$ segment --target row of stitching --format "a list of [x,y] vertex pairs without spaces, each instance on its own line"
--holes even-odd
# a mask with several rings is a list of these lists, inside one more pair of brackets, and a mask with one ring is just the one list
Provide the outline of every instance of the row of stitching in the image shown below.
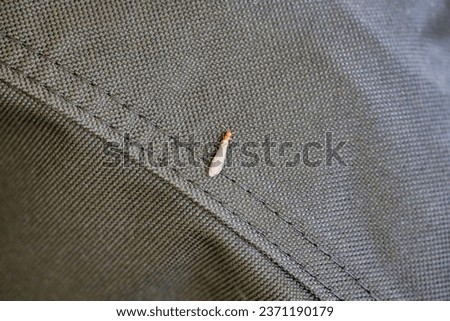
[[[297,278],[291,274],[283,267],[269,256],[258,248],[258,247],[250,242],[246,239],[241,236],[225,222],[218,217],[213,216],[219,223],[227,228],[235,234],[245,242],[254,248],[287,275],[297,284],[303,288],[309,294],[316,300],[320,300],[320,298],[308,288]],[[66,103],[71,104],[65,97],[53,92],[52,89],[47,86],[44,86],[45,84],[37,82],[36,80],[21,73],[14,68],[0,61],[0,65],[3,65],[17,74],[26,78],[30,81],[39,86],[42,86],[45,90],[51,94],[55,95],[60,98]],[[0,82],[10,86],[10,83],[0,78]],[[61,112],[49,106],[49,109],[59,114]],[[108,141],[102,137],[98,137],[102,142],[106,143]],[[69,124],[78,125],[76,122],[71,120]],[[86,113],[85,110],[80,107],[76,108]],[[150,170],[146,167],[142,167],[148,171]],[[106,125],[111,128],[108,124],[104,124]],[[177,169],[171,169],[175,171]],[[181,175],[178,172],[177,175]],[[189,182],[191,180],[186,180]]]
[[[280,211],[272,209],[268,202],[259,197],[256,193],[238,183],[236,180],[222,173],[222,176],[247,193],[252,198],[259,203],[270,212],[277,216],[282,221],[288,225],[300,236],[316,248],[320,252],[330,259],[335,264],[345,273],[351,278],[371,297],[375,299],[372,293],[361,281],[361,279],[355,276],[342,264],[332,255],[302,231],[291,221],[282,215]],[[118,102],[110,92],[100,87],[94,83],[85,79],[77,73],[69,70],[60,63],[45,55],[37,52],[32,48],[19,40],[8,35],[2,34],[2,36],[11,41],[19,43],[22,46],[27,50],[35,54],[56,66],[56,67],[73,76],[79,81],[95,88],[100,89],[100,93],[104,94],[112,100],[116,104],[128,110],[129,112],[138,117],[144,119],[157,130],[172,139],[176,139],[175,136],[168,133],[157,124],[146,116],[139,113],[131,109],[129,105]],[[90,115],[98,120],[99,116],[96,115]],[[118,130],[114,126],[110,125],[111,129]],[[197,184],[197,189],[205,190],[198,185]]]
[[[244,191],[263,206],[270,212],[277,216],[281,220],[288,225],[303,238],[312,245],[320,252],[330,259],[335,264],[345,273],[357,283],[371,298],[376,299],[371,292],[361,281],[361,279],[356,277],[348,271],[346,267],[340,263],[340,262],[297,227],[293,222],[285,218],[280,212],[269,207],[268,203],[257,196],[256,193],[241,185],[234,179],[223,174],[222,176],[229,180],[234,184]],[[138,117],[145,120],[157,130],[172,139],[176,139],[175,136],[168,133],[157,124],[146,116],[136,112],[127,104],[122,103],[116,100],[110,92],[100,87],[91,81],[87,80],[75,72],[69,70],[58,62],[53,61],[53,59],[41,53],[37,52],[32,48],[18,39],[11,37],[12,36],[1,34],[6,38],[13,42],[17,42],[27,50],[33,53],[55,65],[56,67],[73,76],[79,81],[95,88],[102,94],[104,94],[112,100],[112,101],[133,114]],[[98,118],[97,114],[92,117]]]
[[[226,207],[222,200],[218,199],[208,191],[203,188],[192,180],[184,176],[181,172],[174,168],[168,168],[179,177],[189,183],[195,188],[199,190],[219,205],[226,211],[250,227],[253,231],[279,250],[283,254],[297,265],[325,289],[339,300],[344,300],[338,295],[332,289],[323,283],[316,275],[311,272],[300,262],[289,253],[285,251],[276,243],[270,240],[265,233],[260,230],[259,228],[243,218],[233,209]],[[0,64],[11,70],[18,75],[23,77],[35,84],[41,87],[50,94],[58,97],[68,104],[78,109],[84,113],[90,116],[100,123],[107,126],[112,131],[122,137],[124,134],[118,130],[115,126],[113,126],[99,117],[90,113],[81,106],[72,102],[69,98],[62,95],[44,83],[38,81],[34,78],[24,74],[19,70],[1,61]],[[269,260],[292,278],[298,284],[305,288],[305,285],[298,278],[293,275],[267,254],[262,251],[256,245],[245,239],[247,243],[252,245],[255,248]],[[319,299],[311,290],[306,288],[310,294]],[[222,223],[232,230],[227,224],[222,222]]]

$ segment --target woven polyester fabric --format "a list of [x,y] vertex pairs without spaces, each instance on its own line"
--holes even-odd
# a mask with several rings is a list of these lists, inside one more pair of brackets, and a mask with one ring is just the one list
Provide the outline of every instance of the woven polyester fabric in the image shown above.
[[[95,300],[450,300],[450,8],[449,1],[256,1],[5,1],[0,4],[0,299]],[[128,166],[105,166],[107,143],[128,141],[135,147],[153,143],[157,152],[175,141],[218,142],[226,128],[231,129],[235,146],[253,143],[259,158],[253,166],[244,166],[246,156],[234,149],[233,161],[214,179],[207,176],[207,164],[155,166],[138,161],[139,148],[133,148]],[[319,166],[308,166],[299,160],[294,167],[284,162],[312,141],[325,148],[331,134],[335,144],[345,142],[340,152],[344,165],[334,160],[327,165],[325,149],[316,148],[310,153]],[[265,159],[263,142],[268,136],[277,147],[286,142],[293,146],[287,153],[275,148],[273,165]]]

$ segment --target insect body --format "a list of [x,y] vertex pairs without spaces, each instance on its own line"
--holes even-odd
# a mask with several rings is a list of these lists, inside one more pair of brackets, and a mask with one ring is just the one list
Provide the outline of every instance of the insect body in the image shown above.
[[213,159],[209,168],[209,172],[208,173],[210,177],[213,177],[219,174],[223,168],[225,162],[227,149],[229,144],[229,141],[231,137],[231,131],[227,130],[222,140],[221,141],[220,146],[216,153],[216,154]]

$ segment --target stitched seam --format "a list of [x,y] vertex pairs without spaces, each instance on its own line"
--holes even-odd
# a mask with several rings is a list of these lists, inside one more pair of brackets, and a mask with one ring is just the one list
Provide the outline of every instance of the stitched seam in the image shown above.
[[[221,172],[222,176],[238,187],[243,190],[252,198],[258,202],[270,212],[277,216],[282,221],[287,224],[310,244],[327,257],[352,279],[372,298],[376,300],[372,293],[365,285],[361,283],[361,279],[355,276],[347,270],[345,266],[320,246],[302,231],[291,221],[285,218],[280,212],[269,207],[268,202],[265,201],[256,196],[256,193],[241,185],[234,179]],[[11,41],[18,43],[27,50],[37,55],[47,61],[53,64],[58,68],[62,69],[63,71],[72,75],[81,82],[89,85],[100,90],[116,104],[127,110],[134,115],[145,120],[149,123],[156,129],[173,140],[177,140],[175,136],[167,132],[160,126],[146,116],[130,108],[128,104],[117,101],[116,96],[111,94],[110,91],[104,89],[93,82],[86,79],[79,74],[68,69],[60,63],[54,60],[50,57],[42,53],[38,52],[34,49],[20,40],[11,36],[4,34],[0,32],[0,34]],[[99,119],[99,116],[92,114],[93,118]],[[111,129],[116,129],[113,125],[108,125]]]
[[[195,188],[199,190],[222,207],[225,210],[242,222],[248,225],[253,231],[278,249],[282,253],[309,275],[319,284],[339,300],[344,300],[338,295],[332,289],[323,283],[316,275],[311,272],[300,262],[289,253],[284,250],[276,243],[270,240],[264,232],[263,232],[256,226],[239,215],[235,210],[226,207],[222,200],[216,198],[208,191],[204,189],[194,181],[184,176],[181,172],[174,168],[168,167],[168,169],[172,170],[177,176],[191,184]],[[66,103],[78,109],[84,113],[94,118],[98,122],[107,126],[114,132],[123,138],[123,133],[107,122],[103,119],[90,113],[81,106],[76,104],[66,97],[62,95],[44,83],[38,81],[34,78],[27,75],[2,61],[0,63],[15,73],[26,78],[33,83],[45,89],[49,94],[54,95],[62,99]],[[225,226],[231,230],[242,239],[260,252],[261,254],[278,267],[298,284],[316,298],[319,299],[316,294],[309,289],[296,277],[263,251],[257,247],[257,245],[241,236],[223,220],[217,217],[214,217]]]
[[[275,210],[270,207],[268,202],[259,197],[256,193],[241,185],[233,178],[228,176],[222,172],[221,175],[235,185],[247,193],[252,198],[259,203],[270,212],[276,216],[282,221],[288,225],[300,236],[317,249],[321,253],[327,257],[346,274],[372,298],[377,301],[371,290],[370,290],[362,283],[361,278],[357,277],[352,273],[330,253],[317,244],[318,243],[305,234],[306,233],[298,228],[295,224],[284,216],[279,210]],[[160,126],[146,116],[132,109],[129,104],[118,102],[115,95],[111,94],[110,91],[104,89],[93,82],[86,79],[79,74],[68,69],[59,62],[44,54],[37,51],[33,48],[16,38],[0,32],[1,35],[10,41],[19,43],[24,48],[56,66],[56,67],[73,76],[81,82],[98,89],[100,93],[104,92],[103,94],[110,98],[112,102],[124,108],[137,117],[145,120],[156,129],[173,140],[177,140],[175,136],[167,132]],[[98,115],[87,113],[97,120],[102,120]],[[109,127],[117,132],[118,132],[116,127],[103,121]],[[200,185],[196,184],[198,189],[205,191]],[[75,107],[80,108],[80,106],[71,102],[71,105],[75,105]],[[42,83],[43,87],[47,89],[48,86]],[[63,100],[68,98],[59,95]],[[184,179],[194,184],[192,180]],[[133,141],[136,143],[141,143],[138,141]],[[11,69],[11,65],[7,67]],[[271,206],[276,207],[272,203]]]
[[[262,255],[281,270],[285,274],[296,283],[299,285],[316,300],[320,300],[320,298],[314,293],[304,284],[297,278],[293,275],[277,262],[260,249],[253,243],[243,237],[239,234],[222,219],[216,216],[211,217],[228,229],[233,233],[239,238],[249,245],[254,248]],[[23,76],[28,79],[35,84],[44,88],[48,88],[48,86],[44,87],[44,84],[36,81],[32,78],[24,74],[12,67],[6,64],[0,60],[0,64],[4,65],[11,70],[16,73],[20,76],[24,75]],[[55,92],[49,91],[49,93],[61,98],[65,102],[74,106],[66,97],[62,96]],[[50,109],[60,115],[62,114],[60,110],[55,109],[48,105],[49,109]],[[107,140],[100,136],[93,133],[98,139],[105,143]],[[8,86],[12,86],[9,82],[5,80],[0,78],[0,81]],[[79,124],[75,121],[70,121],[69,125],[79,126]],[[27,95],[28,94],[19,89],[15,87],[11,89],[18,91],[19,90]],[[154,173],[148,168],[143,166],[143,169],[149,172]],[[76,107],[81,110],[84,111],[81,107]],[[92,132],[89,128],[88,130],[92,135]],[[209,210],[200,204],[204,208],[209,212]],[[100,123],[108,125],[104,122]],[[137,161],[133,159],[134,163]],[[121,135],[120,133],[117,134]]]

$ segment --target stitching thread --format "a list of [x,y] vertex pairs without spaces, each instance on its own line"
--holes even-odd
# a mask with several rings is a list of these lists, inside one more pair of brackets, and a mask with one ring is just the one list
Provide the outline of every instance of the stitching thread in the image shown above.
[[[291,221],[282,215],[280,211],[270,207],[268,202],[260,198],[256,193],[241,185],[233,178],[223,173],[219,173],[225,178],[248,194],[252,198],[258,202],[270,212],[277,216],[280,220],[287,224],[310,244],[327,257],[345,273],[349,276],[373,299],[377,300],[371,291],[361,282],[361,278],[355,276],[354,274],[347,270],[346,266],[341,263],[328,252],[321,247],[301,230]],[[126,103],[122,103],[109,91],[102,88],[92,81],[90,81],[79,74],[64,67],[61,63],[42,53],[37,51],[28,45],[13,37],[0,32],[1,35],[12,42],[16,42],[26,49],[54,65],[65,72],[72,75],[81,82],[89,85],[95,88],[108,97],[116,104],[127,110],[134,115],[146,121],[156,129],[171,139],[176,140],[175,136],[167,132],[160,126],[146,116],[132,109],[130,105]],[[3,63],[9,68],[17,73],[21,74],[37,84],[42,86],[49,92],[61,98],[69,104],[78,108],[100,122],[105,124],[112,130],[121,136],[123,136],[117,128],[98,116],[90,113],[83,107],[71,101],[66,97],[58,93],[47,85],[29,76],[22,73],[13,67]],[[265,237],[267,241],[274,245],[283,253],[289,257],[333,294],[339,299],[341,299],[322,283],[315,276],[305,269],[305,267],[288,253],[281,249],[279,246],[268,239],[259,228],[254,226],[249,222],[241,218],[248,224],[259,234]],[[224,208],[232,214],[236,216],[235,210],[226,208],[223,202],[213,197],[212,194],[204,189],[198,184],[187,178],[174,168],[169,168],[172,170],[205,194],[207,194]],[[139,141],[134,142],[139,144]]]
[[[338,299],[343,300],[324,284],[313,274],[306,269],[302,264],[292,257],[293,256],[280,248],[279,245],[269,240],[265,234],[260,229],[237,214],[234,210],[225,207],[223,201],[217,199],[208,191],[202,188],[192,180],[187,178],[175,168],[168,168],[171,170],[179,177],[185,180],[211,198],[239,220],[244,222],[259,235],[265,239],[271,244],[275,246],[279,251],[289,257],[315,280]],[[74,103],[66,97],[60,94],[44,83],[36,80],[35,78],[22,73],[15,68],[1,61],[0,63],[15,73],[24,77],[30,81],[43,88],[51,94],[61,98],[64,102],[77,108],[92,117],[98,122],[107,126],[121,137],[123,137],[123,134],[113,126],[101,118],[88,112],[82,107]],[[243,238],[245,241],[256,249],[270,261],[291,277],[294,281],[300,285],[309,293],[316,298],[319,299],[313,292],[302,284],[301,281],[289,272],[273,259],[249,241]],[[219,221],[226,226],[240,237],[242,237],[238,234],[224,222],[220,218],[214,217]],[[0,81],[4,82],[6,81],[2,80]]]
[[[209,191],[205,190],[191,179],[187,179],[178,169],[168,167],[169,169],[175,173],[179,177],[188,182],[196,188],[212,199],[228,212],[241,221],[247,224],[252,230],[278,249],[278,250],[289,258],[303,270],[339,300],[344,300],[321,281],[300,262],[291,255],[291,254],[280,248],[278,244],[272,241],[256,226],[237,214],[235,210],[228,208],[224,205],[223,201],[216,198]],[[2,61],[0,61],[1,64],[17,74],[24,77],[30,81],[43,88],[49,93],[62,99],[66,103],[79,109],[79,110],[92,117],[98,122],[107,126],[114,132],[123,138],[122,132],[117,129],[99,116],[89,113],[86,109],[76,104],[66,97],[62,95],[44,83],[38,81],[33,77],[27,75]],[[269,256],[260,250],[250,242],[246,240],[246,242],[253,245],[253,246],[273,263],[284,271],[299,284],[306,289],[306,287],[294,276],[289,272],[285,270],[282,266]],[[317,298],[317,296],[308,289],[306,290]],[[222,223],[228,227],[229,227],[226,223]]]
[[[70,74],[80,81],[100,90],[115,103],[123,108],[127,109],[132,114],[144,120],[150,124],[156,129],[173,140],[177,140],[175,136],[167,132],[160,126],[146,116],[138,112],[133,110],[129,104],[122,103],[109,91],[102,88],[92,81],[86,79],[76,72],[69,70],[60,63],[54,60],[50,57],[34,49],[20,40],[11,36],[4,34],[0,32],[1,35],[11,41],[18,43],[27,50],[52,63],[57,67]],[[346,267],[337,260],[302,231],[291,221],[285,218],[278,210],[274,210],[268,206],[268,202],[265,201],[256,196],[256,193],[241,185],[234,179],[223,173],[220,174],[238,187],[243,190],[251,197],[258,202],[282,221],[289,225],[295,231],[308,242],[316,248],[320,252],[326,256],[344,272],[354,280],[362,289],[366,291],[369,296],[376,300],[371,291],[362,283],[360,278],[356,277],[346,269]],[[98,115],[88,113],[95,119],[102,120]],[[115,127],[110,124],[107,125],[112,129],[117,131]],[[204,190],[197,183],[198,189]],[[75,105],[72,101],[70,105]],[[49,86],[43,84],[44,87]],[[108,122],[102,121],[106,124]],[[136,143],[140,143],[137,140]]]
[[[218,217],[214,216],[212,217],[225,226],[234,233],[246,243],[253,247],[261,254],[280,269],[304,289],[312,296],[317,300],[320,300],[320,298],[308,288],[297,278],[293,275],[277,262],[251,242],[244,238],[233,230],[228,224]],[[10,66],[2,61],[0,61],[0,64],[5,66],[5,67],[18,74],[23,76],[29,80],[37,85],[42,87],[46,89],[49,93],[58,97],[68,104],[73,106],[91,116],[94,116],[88,112],[83,108],[77,105],[72,102],[66,97],[58,93],[53,90],[48,86],[35,80],[34,78],[29,76],[22,73],[14,67]],[[99,122],[106,125],[111,128],[114,128],[99,117],[94,117]],[[183,178],[182,174],[177,172],[176,168],[169,168],[173,171],[179,176]],[[312,275],[311,276],[334,295],[332,291],[326,287],[317,279]],[[223,204],[223,202],[214,198],[215,197],[209,196],[219,204]],[[208,191],[198,188],[206,194],[212,195]],[[11,85],[6,81],[0,78],[0,81],[8,85]],[[189,182],[195,186],[194,182],[188,179],[184,179]],[[51,109],[59,114],[60,112],[54,109],[50,106],[50,110]],[[114,130],[117,134],[123,137],[121,133],[115,130]],[[290,254],[284,252],[280,249],[283,254],[290,256]],[[98,137],[101,141],[106,142],[102,137]],[[250,226],[253,227],[250,223],[243,220]],[[237,217],[241,222],[241,219],[238,215]],[[336,295],[335,295],[338,299],[343,300]],[[229,209],[225,208],[225,210],[230,211]],[[148,170],[145,166],[144,170]],[[232,213],[234,215],[238,214]]]
[[[261,254],[265,257],[276,266],[279,268],[289,277],[296,283],[300,285],[304,290],[317,300],[320,300],[320,298],[308,288],[297,278],[288,271],[277,262],[261,250],[255,245],[251,242],[244,238],[233,230],[228,224],[218,217],[213,216],[213,219],[215,219],[221,224],[226,227],[240,238],[246,243],[253,247]],[[20,76],[21,75],[28,79],[37,85],[44,88],[48,88],[49,93],[61,98],[65,102],[74,106],[86,113],[92,116],[91,114],[87,112],[81,107],[71,103],[66,97],[59,94],[43,83],[38,82],[34,78],[24,74],[19,71],[15,68],[7,64],[0,60],[0,64],[3,65]],[[108,126],[110,125],[101,119],[97,117],[97,121]],[[10,83],[2,79],[0,79],[1,82],[8,85],[12,85]],[[49,106],[50,109],[59,114],[61,112]],[[108,141],[99,136],[98,137],[103,143]],[[74,121],[70,121],[69,125],[70,124],[79,125]],[[194,185],[193,181],[186,178],[186,180]],[[169,168],[175,172],[178,171],[173,168]],[[222,204],[220,200],[215,200],[220,204]],[[211,194],[208,191],[204,190],[205,193]],[[144,167],[143,168],[148,171],[148,168]],[[120,132],[117,134],[121,136]],[[183,175],[177,174],[181,176]]]

